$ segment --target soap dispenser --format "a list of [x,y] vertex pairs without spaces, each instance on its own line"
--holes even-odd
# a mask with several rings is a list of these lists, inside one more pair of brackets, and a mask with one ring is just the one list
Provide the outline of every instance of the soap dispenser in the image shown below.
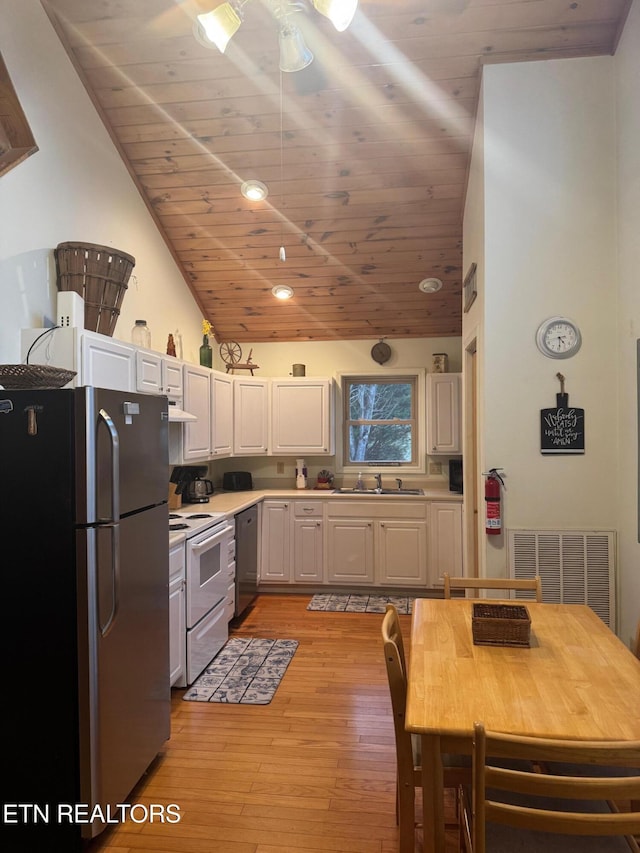
[[364,483],[362,478],[362,474],[363,473],[359,472],[355,488],[356,491],[363,491],[364,489]]
[[307,471],[306,464],[304,459],[296,459],[296,489],[305,489],[307,486]]

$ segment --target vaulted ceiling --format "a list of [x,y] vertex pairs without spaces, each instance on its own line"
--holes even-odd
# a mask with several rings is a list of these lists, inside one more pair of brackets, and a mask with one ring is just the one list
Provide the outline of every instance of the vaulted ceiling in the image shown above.
[[[277,24],[262,0],[244,0],[244,21],[223,55],[194,37],[195,15],[218,6],[221,0],[41,0],[45,7],[187,282],[220,341],[250,342],[448,336],[461,334],[462,296],[462,215],[482,63],[613,54],[631,0],[362,0],[349,29],[340,33],[305,0],[287,1],[315,59],[305,70],[280,73]],[[240,185],[251,178],[264,182],[270,191],[266,200],[252,203],[241,196]],[[430,276],[442,280],[442,290],[426,295],[417,285]],[[295,294],[287,303],[273,298],[273,285],[288,284]],[[135,255],[135,245],[116,247]]]

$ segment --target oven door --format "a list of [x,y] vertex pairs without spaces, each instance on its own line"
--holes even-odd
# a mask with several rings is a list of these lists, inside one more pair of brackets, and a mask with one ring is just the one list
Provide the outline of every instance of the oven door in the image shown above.
[[228,567],[230,547],[233,536],[233,527],[225,523],[214,526],[187,540],[186,547],[186,620],[188,629],[193,627],[227,595],[228,579]]

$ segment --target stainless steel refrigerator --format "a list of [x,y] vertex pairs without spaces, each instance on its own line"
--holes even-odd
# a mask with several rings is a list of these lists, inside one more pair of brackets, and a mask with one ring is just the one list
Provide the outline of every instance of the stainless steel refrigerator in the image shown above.
[[3,599],[2,618],[5,708],[9,718],[3,733],[6,803],[27,805],[31,808],[8,812],[13,818],[2,825],[3,849],[76,849],[106,826],[99,817],[90,819],[97,805],[116,819],[115,805],[135,801],[127,797],[170,736],[170,705],[168,623],[168,421],[166,397],[82,387],[77,389],[0,391],[0,521],[3,533]]

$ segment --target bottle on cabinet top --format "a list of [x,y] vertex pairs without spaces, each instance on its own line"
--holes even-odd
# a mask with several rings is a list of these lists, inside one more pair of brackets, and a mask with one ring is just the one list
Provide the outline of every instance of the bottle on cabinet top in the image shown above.
[[147,349],[151,349],[151,336],[150,331],[146,323],[146,320],[136,320],[131,333],[131,341],[136,345]]

